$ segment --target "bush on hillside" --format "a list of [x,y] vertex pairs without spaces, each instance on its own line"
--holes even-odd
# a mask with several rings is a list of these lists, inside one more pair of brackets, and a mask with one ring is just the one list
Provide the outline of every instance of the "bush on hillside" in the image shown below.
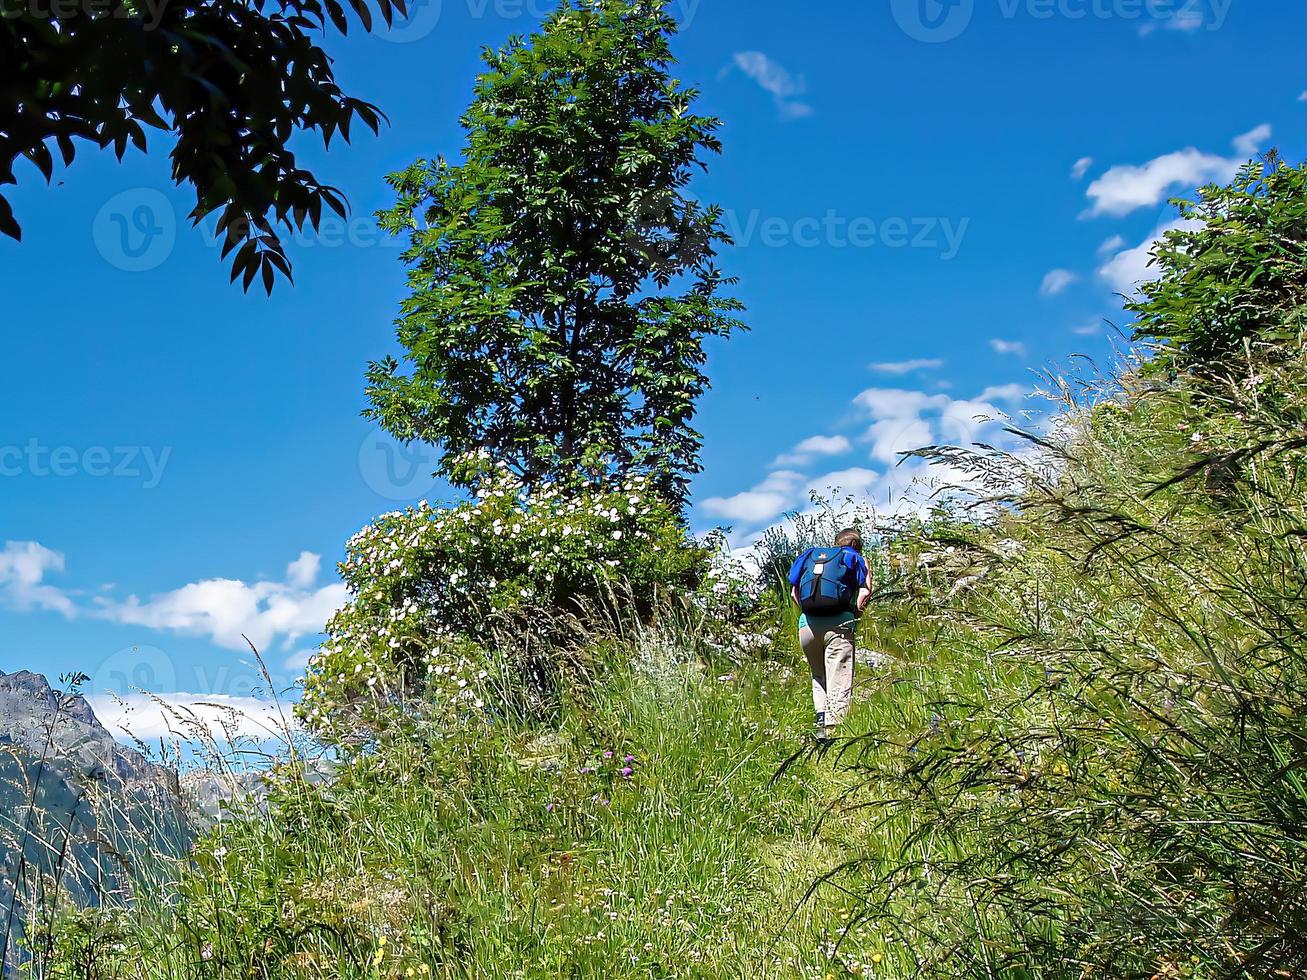
[[[419,506],[381,517],[350,539],[341,572],[351,597],[327,626],[327,640],[311,662],[300,712],[316,730],[381,721],[394,703],[422,697],[475,712],[486,708],[484,651],[498,647],[517,651],[516,666],[530,673],[538,642],[565,648],[594,627],[620,629],[621,622],[647,617],[664,598],[690,595],[701,585],[710,549],[688,539],[678,513],[653,492],[646,478],[632,478],[621,484],[568,488],[553,485],[531,491],[501,466],[483,478],[472,501],[448,507]],[[530,677],[514,679],[510,687],[531,686]]]
[[1141,299],[1125,307],[1137,316],[1136,337],[1168,345],[1161,361],[1206,374],[1228,370],[1232,364],[1246,376],[1248,363],[1245,344],[1261,346],[1258,357],[1266,356],[1266,346],[1297,342],[1307,324],[1298,312],[1307,302],[1307,167],[1286,166],[1272,155],[1264,162],[1247,164],[1229,186],[1205,186],[1196,202],[1180,201],[1181,227],[1168,232],[1153,256],[1161,276],[1143,285]]

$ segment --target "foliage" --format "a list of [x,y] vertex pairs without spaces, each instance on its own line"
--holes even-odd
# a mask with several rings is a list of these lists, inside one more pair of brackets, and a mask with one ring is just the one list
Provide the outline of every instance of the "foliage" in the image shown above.
[[482,651],[502,641],[526,657],[533,652],[522,634],[531,631],[557,645],[586,634],[591,626],[647,616],[661,596],[694,590],[705,567],[708,551],[687,540],[679,516],[660,500],[643,477],[579,490],[546,484],[530,489],[501,466],[483,477],[473,501],[445,508],[417,507],[383,516],[351,539],[341,573],[351,594],[349,603],[329,622],[327,639],[309,671],[302,710],[316,725],[341,724],[349,712],[382,722],[393,699],[431,693],[432,685],[451,688],[447,703],[477,711],[485,709],[485,694],[477,692]]
[[[377,107],[345,95],[337,85],[329,58],[312,37],[331,24],[344,34],[349,21],[339,0],[274,0],[252,4],[237,0],[93,0],[39,4],[16,0],[0,0],[0,186],[15,182],[14,164],[26,158],[50,181],[54,170],[53,143],[65,166],[73,161],[79,139],[113,149],[120,160],[129,145],[145,150],[147,127],[172,134],[177,139],[171,155],[174,179],[196,189],[195,221],[221,209],[218,231],[224,236],[223,258],[235,249],[231,279],[242,276],[246,290],[258,275],[269,292],[277,272],[290,277],[290,267],[276,228],[317,227],[324,206],[345,217],[345,198],[301,167],[287,143],[297,130],[316,132],[328,144],[337,132],[347,140],[355,117],[375,132],[381,115]],[[0,232],[17,239],[22,234],[8,202],[0,195]],[[373,26],[369,0],[348,0],[366,30]],[[404,12],[404,0],[376,0],[382,18],[389,24],[395,11]]]
[[697,472],[700,437],[691,426],[696,400],[705,388],[703,339],[735,330],[740,303],[718,294],[729,283],[713,264],[718,246],[728,243],[719,207],[700,205],[685,190],[703,151],[719,152],[718,121],[691,112],[697,94],[669,76],[669,41],[677,26],[658,1],[588,0],[563,4],[527,42],[516,37],[501,51],[486,51],[474,101],[463,118],[467,139],[463,164],[421,160],[390,178],[399,202],[380,219],[391,233],[408,233],[409,297],[404,301],[397,329],[409,374],[391,357],[369,370],[370,414],[398,438],[439,444],[445,451],[439,472],[460,486],[473,481],[461,462],[481,448],[506,462],[530,485],[578,474],[647,473],[667,498],[682,501],[687,475]]
[[1273,345],[1297,340],[1303,331],[1303,319],[1295,313],[1307,305],[1307,166],[1289,166],[1270,156],[1265,162],[1245,164],[1231,185],[1203,187],[1197,202],[1178,201],[1184,225],[1167,233],[1153,255],[1161,277],[1142,286],[1142,298],[1125,306],[1137,316],[1136,337],[1163,342],[1171,349],[1162,362],[1205,371],[1218,370],[1234,361],[1246,367],[1244,344]]

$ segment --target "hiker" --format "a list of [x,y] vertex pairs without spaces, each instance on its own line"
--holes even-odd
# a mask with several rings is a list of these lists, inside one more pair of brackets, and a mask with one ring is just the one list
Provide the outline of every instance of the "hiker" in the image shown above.
[[813,680],[812,690],[816,719],[815,737],[824,743],[846,714],[851,702],[854,675],[856,624],[873,593],[869,567],[862,555],[863,543],[860,533],[852,528],[839,531],[833,548],[810,548],[797,558],[790,569],[791,596],[801,612],[798,622],[800,643],[809,665]]

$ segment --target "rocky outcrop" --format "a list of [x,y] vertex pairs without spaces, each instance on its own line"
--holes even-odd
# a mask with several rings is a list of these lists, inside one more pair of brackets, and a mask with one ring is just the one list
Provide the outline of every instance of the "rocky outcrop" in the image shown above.
[[44,676],[27,671],[0,673],[0,749],[8,745],[35,759],[45,757],[54,760],[69,779],[85,783],[111,783],[116,790],[142,791],[166,801],[178,797],[178,778],[172,769],[151,763],[142,753],[118,742],[100,722],[86,699],[79,694],[68,695],[53,688]]
[[13,967],[17,939],[31,910],[30,895],[41,879],[57,879],[69,902],[90,905],[129,894],[138,875],[163,858],[183,853],[192,835],[174,770],[150,762],[141,752],[119,743],[99,721],[83,696],[58,691],[40,673],[0,673],[0,941],[6,941],[5,965]]

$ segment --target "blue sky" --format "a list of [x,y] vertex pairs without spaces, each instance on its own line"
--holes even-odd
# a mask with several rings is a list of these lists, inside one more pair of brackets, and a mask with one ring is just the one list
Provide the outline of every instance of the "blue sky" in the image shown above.
[[[1307,7],[1242,0],[907,0],[801,9],[778,1],[677,0],[679,75],[703,89],[702,109],[724,118],[725,151],[695,190],[725,206],[739,245],[722,263],[739,281],[752,331],[711,349],[712,390],[701,405],[705,471],[695,484],[694,526],[732,525],[738,543],[832,482],[885,503],[912,474],[893,466],[895,453],[923,441],[975,437],[977,415],[1020,411],[1036,369],[1064,364],[1077,352],[1109,361],[1122,291],[1142,276],[1146,246],[1173,218],[1163,202],[1272,145],[1299,160],[1307,130],[1307,73],[1301,69]],[[546,10],[544,0],[425,0],[393,36],[329,37],[343,87],[384,107],[391,125],[326,153],[305,139],[303,156],[351,198],[353,220],[294,243],[296,284],[267,298],[230,287],[211,242],[182,222],[189,193],[169,184],[166,139],[120,162],[89,149],[49,188],[30,167],[10,193],[25,241],[0,240],[6,292],[0,449],[0,670],[87,671],[97,692],[133,687],[243,700],[260,686],[238,634],[258,640],[279,683],[289,682],[341,591],[333,569],[349,536],[378,513],[448,492],[427,478],[429,460],[399,453],[360,419],[365,364],[393,349],[391,322],[404,289],[399,245],[376,232],[370,215],[390,202],[382,177],[421,155],[455,155],[480,48],[532,29]]]

